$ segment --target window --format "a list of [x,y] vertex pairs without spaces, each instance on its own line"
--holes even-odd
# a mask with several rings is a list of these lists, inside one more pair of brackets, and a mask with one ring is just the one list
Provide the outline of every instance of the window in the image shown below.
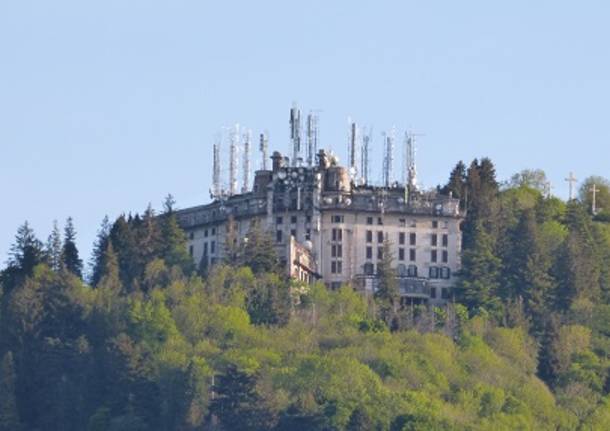
[[281,243],[282,242],[282,238],[283,234],[282,230],[277,230],[276,233],[276,241],[277,243]]
[[366,258],[368,259],[372,259],[373,255],[372,248],[371,246],[367,246],[366,249]]
[[399,243],[400,245],[404,245],[405,241],[405,233],[403,232],[399,232]]
[[276,224],[283,224],[283,217],[279,216],[280,217],[276,217]]
[[447,288],[442,288],[441,291],[441,298],[444,299],[449,299],[449,289]]
[[306,229],[305,238],[305,240],[311,240],[311,229],[307,228],[309,229]]
[[296,229],[291,229],[291,236],[295,237],[296,239],[297,234]]
[[307,215],[309,216],[306,216],[306,223],[311,223],[311,216]]
[[340,261],[331,261],[331,273],[335,274],[339,274],[342,273],[342,262]]
[[297,216],[293,216],[295,215],[291,216],[291,224],[296,224],[297,222]]
[[208,254],[208,244],[206,241],[204,244],[204,250],[203,254],[206,255]]
[[368,225],[372,225],[373,223],[373,217],[367,217],[367,219],[366,224]]
[[444,263],[448,263],[448,252],[447,250],[443,250],[442,253],[442,262]]
[[216,235],[216,228],[212,228],[211,231],[211,235]]
[[403,264],[398,264],[397,267],[397,271],[399,275],[399,276],[403,276],[407,275],[407,269],[405,265]]
[[435,263],[437,262],[438,258],[437,250],[431,250],[431,262]]
[[331,218],[331,222],[334,223],[343,223],[344,221],[344,216],[342,215],[333,215]]
[[438,235],[436,234],[432,234],[431,237],[431,245],[433,246],[437,246],[438,244]]
[[383,225],[383,221],[382,217],[378,217],[377,220],[377,224],[379,225]]
[[337,261],[337,273],[342,273],[342,261]]
[[379,260],[383,259],[383,247],[378,247],[377,250],[377,259]]
[[405,249],[403,248],[399,248],[399,252],[398,255],[400,261],[404,261],[405,255]]
[[447,234],[443,234],[442,239],[442,245],[443,247],[447,247],[448,245],[448,236]]
[[413,262],[416,261],[416,249],[411,248],[409,251],[409,260]]
[[373,232],[369,230],[367,230],[366,233],[366,242],[368,243],[372,242],[373,234]]
[[215,253],[215,241],[211,241],[210,246],[210,253],[213,254]]
[[405,227],[406,225],[406,219],[404,218],[399,218],[399,226],[401,227]]
[[440,278],[439,277],[439,268],[434,266],[433,266],[429,268],[429,278],[434,279]]
[[342,241],[342,229],[333,228],[332,231],[332,241]]
[[407,273],[409,277],[417,277],[418,275],[418,269],[416,265],[410,265],[409,264]]
[[433,220],[432,223],[432,228],[437,229],[438,227],[438,222],[437,220]]
[[191,244],[189,247],[189,254],[192,258],[193,254],[193,247]]
[[416,245],[416,233],[410,233],[410,245]]
[[374,266],[372,263],[368,262],[364,264],[363,268],[366,275],[373,275],[374,273]]
[[384,238],[383,236],[383,232],[382,231],[378,231],[377,234],[377,241],[378,243],[382,243]]
[[206,237],[207,239],[208,235],[208,229],[205,229],[204,232],[204,237]]
[[446,267],[442,267],[440,271],[440,277],[444,279],[449,279],[451,275],[451,271],[450,268]]
[[331,248],[331,257],[338,257],[338,258],[342,257],[342,245],[338,244],[340,245],[332,245]]
[[430,297],[433,299],[437,298],[436,297],[436,287],[431,287],[430,290]]

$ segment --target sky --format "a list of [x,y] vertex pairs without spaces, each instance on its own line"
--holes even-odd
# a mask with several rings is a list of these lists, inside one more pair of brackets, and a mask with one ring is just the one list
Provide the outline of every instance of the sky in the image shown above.
[[373,165],[380,168],[381,132],[395,126],[400,133],[408,129],[424,134],[418,141],[417,162],[420,182],[427,187],[445,182],[455,162],[488,156],[494,161],[500,181],[525,168],[543,168],[553,185],[553,194],[566,199],[568,187],[564,179],[571,170],[581,180],[592,174],[610,177],[610,130],[608,123],[610,96],[610,3],[602,1],[372,1],[163,1],[143,0],[65,1],[0,0],[0,263],[5,260],[17,228],[27,219],[41,239],[46,239],[56,218],[61,225],[68,216],[74,217],[81,253],[87,260],[102,218],[143,211],[150,202],[158,210],[166,194],[173,193],[179,208],[209,202],[213,143],[221,128],[237,122],[257,134],[268,129],[271,149],[289,152],[289,109],[295,100],[304,112],[319,110],[321,147],[331,148],[345,161],[347,150],[348,117],[374,130]]

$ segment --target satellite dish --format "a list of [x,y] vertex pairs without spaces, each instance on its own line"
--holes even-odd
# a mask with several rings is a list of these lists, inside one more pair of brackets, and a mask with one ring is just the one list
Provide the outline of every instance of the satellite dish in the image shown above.
[[278,172],[278,177],[280,180],[284,180],[286,177],[286,173],[285,171],[282,171]]

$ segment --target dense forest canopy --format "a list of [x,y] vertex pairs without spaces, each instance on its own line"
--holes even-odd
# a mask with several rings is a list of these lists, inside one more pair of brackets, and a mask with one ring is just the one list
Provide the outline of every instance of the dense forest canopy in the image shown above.
[[[0,431],[17,430],[321,430],[513,430],[610,430],[610,186],[606,179],[592,176],[583,183],[578,199],[567,203],[547,195],[546,179],[542,171],[523,171],[500,185],[492,161],[485,159],[457,165],[440,191],[457,197],[468,214],[463,224],[463,267],[452,303],[445,307],[400,306],[388,245],[380,270],[381,284],[374,297],[364,297],[347,285],[333,292],[321,284],[305,285],[283,276],[270,236],[259,230],[251,232],[246,250],[233,250],[224,263],[210,268],[193,264],[185,248],[186,239],[176,220],[173,199],[169,196],[160,215],[149,206],[142,215],[103,219],[85,281],[84,266],[75,243],[77,231],[71,218],[66,222],[63,234],[56,223],[46,242],[39,240],[27,222],[19,228],[0,279]],[[593,214],[590,189],[596,183],[598,210]]]

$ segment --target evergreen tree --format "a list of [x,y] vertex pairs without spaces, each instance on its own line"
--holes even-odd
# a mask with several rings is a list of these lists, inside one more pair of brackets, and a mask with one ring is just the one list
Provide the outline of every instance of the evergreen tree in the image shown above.
[[240,370],[234,365],[229,364],[225,372],[217,377],[214,389],[215,396],[211,403],[210,412],[217,417],[224,428],[235,431],[268,429],[270,420],[268,415],[261,406],[261,399],[256,390],[256,376]]
[[62,251],[62,267],[80,278],[82,278],[83,263],[79,256],[78,250],[76,244],[76,232],[74,227],[72,218],[70,217],[66,220],[66,225],[64,231],[64,241]]
[[161,245],[161,257],[166,263],[170,267],[177,265],[187,274],[193,270],[193,261],[187,250],[187,242],[185,233],[179,225],[176,214],[173,208],[175,202],[171,194],[166,197],[164,204],[164,212],[160,218],[160,223],[161,237],[160,241]]
[[143,215],[140,223],[136,220],[134,224],[136,231],[137,239],[137,243],[139,251],[139,265],[141,271],[150,262],[162,254],[161,252],[162,244],[161,242],[162,238],[158,220],[151,205],[149,204]]
[[499,280],[501,265],[501,261],[494,252],[494,238],[483,228],[482,223],[478,223],[475,228],[472,248],[463,251],[462,268],[462,276],[456,287],[456,292],[460,301],[470,309],[474,310],[480,307],[492,312],[501,311],[499,292],[500,287]]
[[375,292],[375,298],[379,304],[381,317],[388,325],[396,315],[400,304],[400,298],[399,283],[397,277],[397,270],[392,266],[394,258],[391,247],[391,242],[386,238],[383,243],[382,254],[382,259],[379,261],[377,273],[378,281],[377,288]]
[[114,222],[110,232],[110,240],[113,244],[113,248],[117,255],[119,263],[119,271],[122,283],[125,288],[131,288],[134,280],[139,278],[143,269],[139,264],[139,260],[140,254],[138,250],[138,242],[134,230],[123,214]]
[[446,195],[452,194],[454,198],[460,199],[460,203],[462,207],[465,207],[466,201],[465,202],[466,194],[466,167],[464,163],[460,160],[451,172],[448,183],[442,188],[442,193]]
[[35,266],[46,261],[46,256],[44,252],[42,243],[36,237],[27,220],[23,225],[19,227],[16,235],[15,242],[10,248],[8,265],[19,269],[24,275],[29,275]]
[[51,233],[48,238],[46,246],[46,254],[48,258],[48,262],[50,267],[55,271],[60,271],[62,264],[62,243],[60,231],[56,219],[53,223],[53,228]]
[[100,228],[97,233],[97,237],[94,244],[92,255],[90,263],[91,273],[90,283],[94,286],[97,285],[102,277],[106,264],[104,259],[108,246],[111,227],[108,216],[106,215],[103,220]]
[[99,282],[99,287],[106,287],[116,291],[121,291],[121,283],[119,273],[119,268],[118,259],[113,247],[112,242],[108,241],[106,250],[102,258],[105,267],[101,273],[101,278]]
[[12,352],[8,351],[4,356],[0,365],[0,431],[18,431],[21,427],[17,406],[16,395],[16,375]]
[[350,416],[346,429],[348,431],[368,431],[374,429],[374,425],[370,417],[364,408],[359,407],[354,410]]
[[250,267],[255,274],[272,272],[277,273],[281,272],[279,260],[273,239],[269,233],[262,230],[258,223],[249,230],[240,261],[240,265]]

